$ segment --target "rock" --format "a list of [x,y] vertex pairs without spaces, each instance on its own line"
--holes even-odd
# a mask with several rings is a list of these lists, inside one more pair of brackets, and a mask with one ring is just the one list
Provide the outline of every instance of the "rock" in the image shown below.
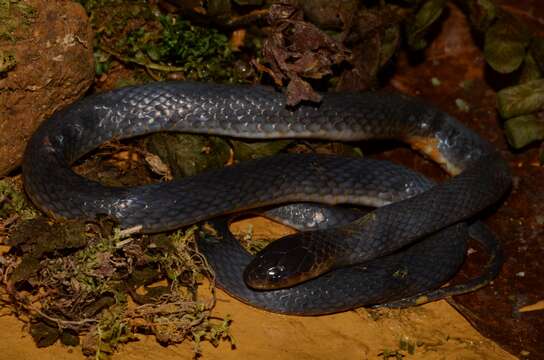
[[10,2],[0,10],[0,48],[4,58],[10,61],[0,71],[0,176],[4,175],[20,165],[26,143],[41,122],[50,116],[57,110],[71,103],[84,94],[91,84],[94,77],[92,31],[85,11],[80,4],[66,0],[26,0]]

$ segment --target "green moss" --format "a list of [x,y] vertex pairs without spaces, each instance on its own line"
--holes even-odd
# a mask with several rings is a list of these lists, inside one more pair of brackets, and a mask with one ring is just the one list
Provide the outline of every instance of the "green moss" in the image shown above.
[[[195,240],[196,226],[170,234],[134,237],[116,227],[114,222],[106,218],[95,222],[54,222],[43,218],[20,223],[11,234],[7,243],[14,247],[13,251],[6,255],[0,269],[7,276],[11,297],[19,313],[30,319],[32,335],[39,346],[49,346],[59,340],[72,345],[76,345],[78,336],[84,336],[81,346],[84,353],[97,359],[105,359],[114,353],[121,344],[131,341],[136,333],[154,334],[158,341],[164,344],[178,343],[188,339],[194,341],[196,353],[200,351],[199,343],[206,340],[215,344],[222,340],[232,341],[229,331],[230,318],[211,318],[211,310],[215,299],[211,287],[209,293],[196,290],[204,275],[212,272],[197,250]],[[165,282],[164,286],[148,286],[157,281]],[[146,296],[135,294],[139,289],[147,292]],[[129,296],[137,306],[129,308]],[[16,289],[24,283],[20,292]],[[203,301],[200,296],[208,297]]]
[[0,181],[0,218],[6,218],[13,215],[16,215],[23,219],[30,219],[35,217],[37,213],[29,203],[23,192],[17,190],[13,183],[6,179]]
[[240,82],[240,75],[232,65],[235,60],[227,35],[211,27],[196,26],[176,15],[162,14],[160,10],[145,2],[139,1],[94,0],[90,1],[81,1],[91,18],[93,27],[96,33],[95,55],[96,73],[100,75],[107,72],[113,59],[129,65],[137,65],[147,70],[148,74],[156,80],[165,78],[168,73],[175,71],[180,78],[196,80],[211,80],[225,82]]
[[201,79],[210,79],[226,81],[232,80],[233,75],[228,64],[234,60],[230,49],[227,36],[214,29],[195,26],[175,16],[167,15],[160,15],[155,19],[159,22],[157,28],[151,31],[146,28],[139,28],[130,32],[117,42],[116,49],[140,64],[158,64],[164,66],[163,70],[171,69],[183,73],[184,77],[196,80]]

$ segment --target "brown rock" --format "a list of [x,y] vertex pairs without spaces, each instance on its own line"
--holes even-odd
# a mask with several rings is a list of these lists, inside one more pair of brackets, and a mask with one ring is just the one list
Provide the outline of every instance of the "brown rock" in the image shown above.
[[56,111],[83,95],[91,84],[94,77],[92,31],[84,9],[78,3],[64,0],[27,0],[13,3],[0,14],[0,56],[15,60],[15,66],[10,66],[0,69],[0,176],[4,175],[20,165],[26,142],[41,122]]

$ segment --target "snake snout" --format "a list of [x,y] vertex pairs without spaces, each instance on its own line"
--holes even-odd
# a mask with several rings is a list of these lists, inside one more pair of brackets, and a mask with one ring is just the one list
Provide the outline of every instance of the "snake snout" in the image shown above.
[[316,272],[317,260],[311,249],[298,243],[297,238],[287,237],[272,243],[258,253],[246,268],[244,272],[244,280],[246,285],[254,289],[265,290],[279,289],[293,286],[319,275],[320,273]]

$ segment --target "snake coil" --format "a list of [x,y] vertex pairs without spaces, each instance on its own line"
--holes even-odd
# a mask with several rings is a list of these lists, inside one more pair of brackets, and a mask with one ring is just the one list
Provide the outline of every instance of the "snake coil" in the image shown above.
[[[441,275],[442,283],[459,263],[459,254],[453,248],[464,250],[456,239],[463,231],[460,223],[497,201],[509,187],[511,182],[508,166],[491,145],[450,116],[413,98],[397,94],[369,93],[327,93],[320,104],[305,104],[289,109],[283,95],[267,87],[222,85],[185,82],[166,82],[119,89],[85,98],[58,112],[40,126],[28,144],[23,162],[23,173],[26,191],[36,205],[53,216],[68,218],[93,218],[100,213],[116,217],[123,227],[141,226],[143,232],[163,231],[244,209],[302,201],[318,202],[332,205],[340,203],[379,206],[372,214],[344,226],[302,233],[289,240],[290,247],[324,265],[318,271],[325,272],[335,267],[359,263],[392,253],[425,236],[431,240],[415,244],[416,252],[425,253],[440,246],[435,255],[451,265]],[[288,138],[313,138],[344,141],[356,141],[374,138],[402,140],[439,163],[454,177],[443,183],[422,189],[427,180],[390,164],[330,156],[285,155],[247,162],[170,183],[126,188],[110,188],[76,175],[69,167],[74,161],[106,141],[142,135],[158,131],[174,131],[257,139]],[[354,284],[361,278],[349,275],[353,268],[337,270],[305,284],[311,284],[318,280],[322,290],[317,291],[315,285],[308,285],[315,305],[307,310],[300,304],[310,303],[310,292],[303,298],[267,298],[269,310],[292,313],[321,313],[343,310],[350,306],[396,300],[382,294],[368,300],[338,300],[342,297],[355,298],[360,287]],[[228,262],[243,255],[228,254],[232,246],[220,246],[223,256],[214,258],[219,267],[239,272],[226,288],[241,280],[238,266]],[[346,286],[335,292],[331,276],[339,270],[345,277]],[[406,291],[396,291],[396,299],[421,291],[428,285],[426,280]],[[437,242],[434,234],[445,227],[448,241]],[[393,256],[409,258],[404,252]],[[295,288],[280,290],[283,295]]]

